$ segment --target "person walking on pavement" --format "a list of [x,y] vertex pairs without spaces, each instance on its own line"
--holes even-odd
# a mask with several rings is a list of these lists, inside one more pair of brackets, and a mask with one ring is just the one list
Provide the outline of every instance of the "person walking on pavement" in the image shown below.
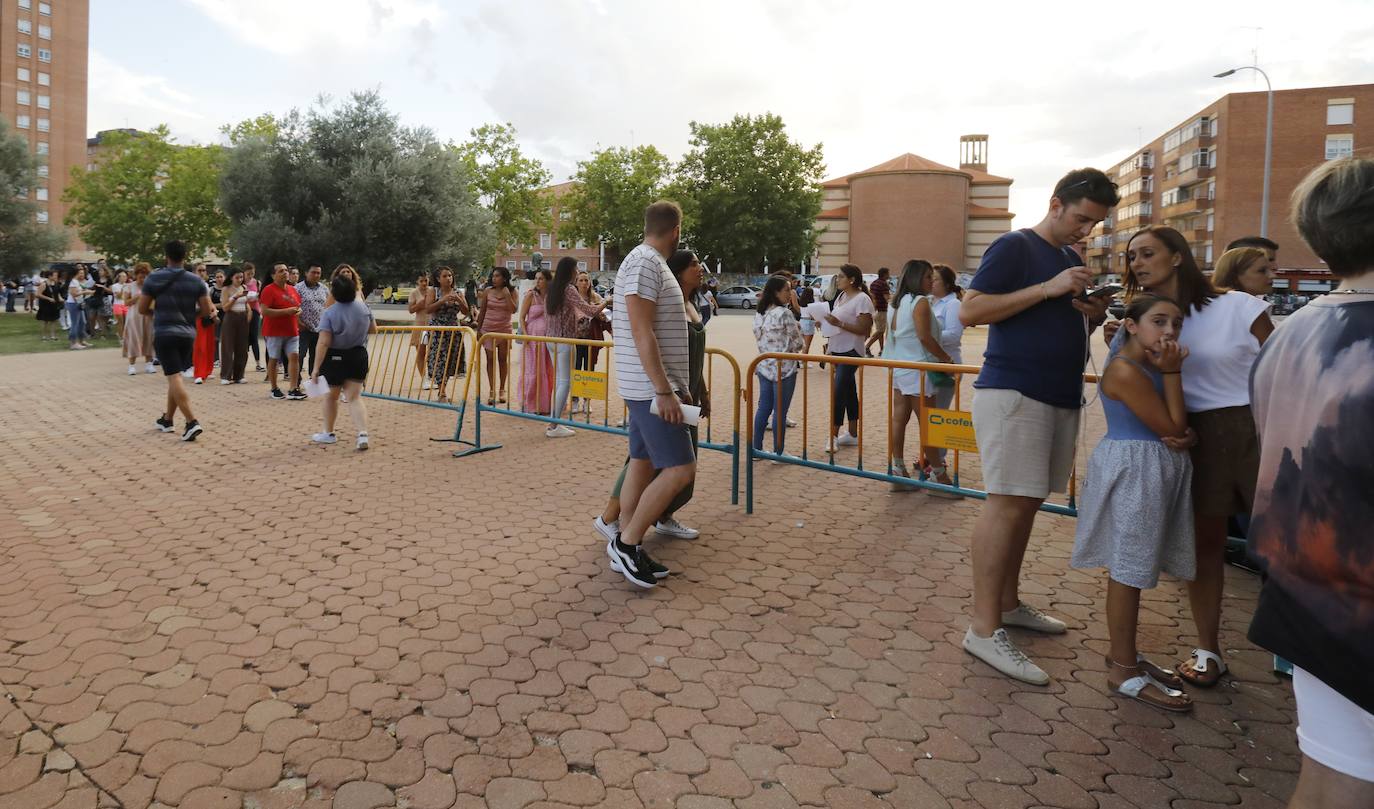
[[1005,233],[989,246],[961,304],[960,317],[965,326],[989,325],[988,342],[972,408],[988,495],[975,525],[972,539],[973,619],[962,641],[963,648],[1005,675],[1033,684],[1048,684],[1049,676],[1017,647],[1003,627],[1014,626],[1055,634],[1065,633],[1066,624],[1019,600],[1019,573],[1037,511],[1051,491],[1064,492],[1072,469],[1079,424],[1088,334],[1106,319],[1107,298],[1080,299],[1092,276],[1069,247],[1084,238],[1120,200],[1115,184],[1100,170],[1087,168],[1069,172],[1056,185],[1043,220],[1034,227]]
[[168,390],[166,411],[156,420],[156,428],[163,433],[174,431],[173,419],[178,408],[186,418],[181,440],[192,442],[203,430],[191,410],[189,394],[182,373],[193,365],[193,354],[196,337],[196,318],[212,318],[214,311],[205,282],[184,267],[187,245],[176,239],[165,245],[167,266],[152,273],[143,284],[138,304],[140,314],[153,317],[154,346],[167,380]]

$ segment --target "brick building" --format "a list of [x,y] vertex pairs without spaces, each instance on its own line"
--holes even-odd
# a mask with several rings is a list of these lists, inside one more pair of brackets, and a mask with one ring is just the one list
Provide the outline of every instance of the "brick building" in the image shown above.
[[587,271],[596,276],[602,271],[599,246],[560,238],[559,225],[569,219],[569,213],[562,208],[559,200],[577,185],[572,180],[542,189],[540,193],[546,196],[549,206],[545,211],[546,222],[537,227],[533,244],[502,245],[505,251],[498,255],[495,262],[497,266],[503,266],[515,273],[517,278],[533,268],[532,253],[539,252],[542,257],[541,264],[543,268],[552,270],[558,260],[565,256],[571,256],[577,259],[579,269]]
[[822,208],[814,226],[819,233],[815,273],[831,274],[843,263],[854,263],[866,272],[874,272],[883,265],[895,270],[905,261],[914,257],[947,264],[957,271],[975,271],[988,244],[1009,229],[1013,214],[1008,210],[1011,179],[987,173],[987,135],[962,136],[960,167],[954,168],[908,153],[870,168],[824,182]]
[[[7,122],[11,131],[28,140],[30,151],[40,158],[39,183],[29,191],[30,199],[39,203],[38,220],[60,227],[68,209],[62,199],[72,168],[86,165],[87,88],[89,17],[89,0],[0,0],[0,114]],[[71,250],[80,247],[73,234]]]
[[[1174,227],[1186,236],[1200,265],[1209,268],[1231,240],[1260,232],[1266,114],[1266,92],[1231,93],[1194,113],[1107,171],[1121,188],[1122,200],[1112,217],[1097,227],[1089,241],[1088,264],[1100,274],[1122,275],[1125,270],[1125,246],[1131,235],[1142,227],[1158,223]],[[1291,221],[1288,200],[1296,184],[1313,168],[1325,160],[1369,150],[1374,141],[1374,84],[1280,90],[1275,92],[1271,181],[1268,236],[1280,244],[1279,265],[1286,270],[1321,270],[1324,265],[1303,243]]]

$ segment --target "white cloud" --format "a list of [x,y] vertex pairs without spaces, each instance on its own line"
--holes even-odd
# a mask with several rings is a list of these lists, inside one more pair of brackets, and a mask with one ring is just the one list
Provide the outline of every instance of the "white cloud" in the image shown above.
[[93,49],[89,57],[88,126],[91,134],[107,129],[120,128],[149,129],[161,123],[167,124],[175,137],[182,142],[199,141],[204,142],[214,138],[217,124],[199,109],[198,100],[188,89],[176,86],[167,77],[137,72]]
[[435,0],[274,0],[188,0],[191,4],[244,44],[284,56],[296,55],[318,57],[320,48],[332,49],[332,53],[352,58],[365,57],[380,44],[389,44],[398,33],[405,34],[442,20],[444,14],[441,4]]

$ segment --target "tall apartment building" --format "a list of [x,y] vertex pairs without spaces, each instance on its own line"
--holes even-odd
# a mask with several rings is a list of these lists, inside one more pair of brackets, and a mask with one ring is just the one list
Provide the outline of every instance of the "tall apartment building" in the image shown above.
[[524,273],[534,269],[532,255],[538,251],[542,256],[541,264],[544,269],[553,269],[559,259],[565,256],[572,256],[577,260],[579,269],[595,274],[602,272],[599,245],[589,245],[583,242],[562,238],[559,233],[559,225],[569,219],[569,213],[562,208],[560,199],[575,187],[575,180],[542,188],[540,192],[546,199],[549,206],[545,212],[548,221],[538,227],[532,244],[512,244],[502,245],[502,253],[496,257],[496,265],[505,267],[515,273],[515,278],[524,278]]
[[[32,152],[40,159],[39,182],[28,194],[39,204],[38,221],[61,226],[68,207],[61,200],[73,167],[86,165],[89,0],[0,0],[0,112],[12,131],[28,140]],[[72,249],[80,243],[73,235]]]
[[[1145,226],[1163,224],[1179,230],[1187,238],[1200,265],[1209,268],[1233,239],[1260,233],[1266,122],[1266,92],[1231,93],[1193,114],[1108,170],[1123,197],[1111,217],[1096,228],[1088,243],[1087,264],[1099,274],[1125,274],[1125,247],[1131,235]],[[1292,222],[1288,200],[1299,181],[1322,161],[1369,151],[1374,144],[1374,84],[1280,90],[1275,92],[1268,236],[1280,244],[1280,269],[1322,271],[1325,267],[1300,238]]]

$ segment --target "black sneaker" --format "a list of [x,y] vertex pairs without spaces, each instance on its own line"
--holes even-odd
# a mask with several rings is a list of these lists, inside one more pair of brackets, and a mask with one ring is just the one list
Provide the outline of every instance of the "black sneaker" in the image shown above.
[[283,400],[287,399],[287,395],[278,388],[273,388],[270,393],[271,398],[275,400]]
[[155,423],[157,429],[161,432],[166,433],[174,431],[174,425],[173,421],[165,416],[159,416]]
[[190,421],[186,426],[181,440],[185,442],[193,442],[199,434],[203,432],[203,428],[200,426],[198,421]]
[[620,543],[618,537],[609,541],[607,545],[607,552],[611,560],[611,569],[620,573],[632,584],[643,589],[653,588],[657,583],[657,579],[649,567],[650,562],[640,546],[627,546]]
[[306,400],[308,397],[303,391],[298,388],[297,389],[293,389],[287,392],[286,397],[289,400],[297,401],[298,400]]

